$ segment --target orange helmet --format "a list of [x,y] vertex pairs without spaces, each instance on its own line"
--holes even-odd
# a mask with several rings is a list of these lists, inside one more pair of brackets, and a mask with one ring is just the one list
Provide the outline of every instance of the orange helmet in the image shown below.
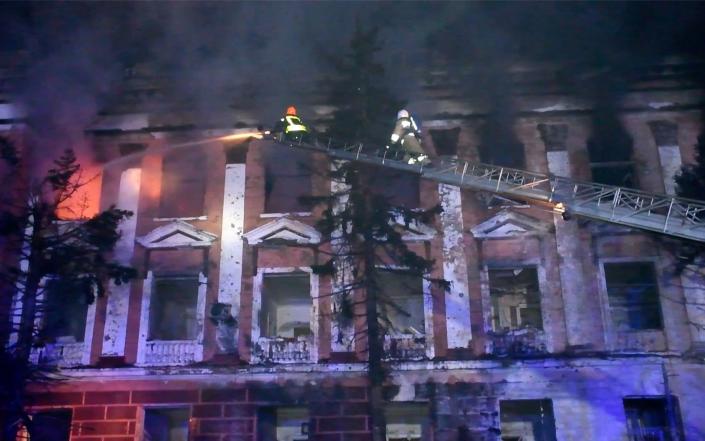
[[297,113],[297,111],[295,107],[293,106],[289,106],[286,111],[286,115],[296,115]]

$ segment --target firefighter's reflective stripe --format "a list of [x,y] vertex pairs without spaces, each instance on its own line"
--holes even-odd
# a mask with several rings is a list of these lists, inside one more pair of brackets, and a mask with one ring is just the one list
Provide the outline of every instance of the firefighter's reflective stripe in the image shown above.
[[399,140],[400,136],[398,134],[394,133],[391,135],[391,139],[392,143],[396,143]]
[[409,120],[405,119],[404,118],[401,122],[402,128],[409,128],[411,126],[411,122]]
[[288,115],[285,117],[286,125],[285,129],[285,133],[298,132],[306,132],[307,130],[306,126],[302,124],[300,119],[296,116]]

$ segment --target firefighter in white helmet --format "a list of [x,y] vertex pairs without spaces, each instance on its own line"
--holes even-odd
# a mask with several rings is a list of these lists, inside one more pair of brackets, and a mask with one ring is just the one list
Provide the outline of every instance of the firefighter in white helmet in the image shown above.
[[387,146],[387,149],[398,147],[404,151],[404,160],[409,164],[415,164],[417,163],[428,164],[430,160],[422,148],[421,141],[420,130],[407,110],[403,109],[398,112],[395,126],[390,138],[390,145]]

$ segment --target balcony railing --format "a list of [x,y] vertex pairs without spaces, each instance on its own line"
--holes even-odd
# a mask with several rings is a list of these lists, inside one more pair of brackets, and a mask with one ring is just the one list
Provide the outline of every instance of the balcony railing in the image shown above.
[[55,365],[65,367],[77,366],[87,364],[87,360],[84,360],[85,350],[85,342],[76,342],[74,343],[49,343],[42,347],[34,348],[31,353],[31,362],[35,364],[44,364]]
[[409,334],[402,334],[400,335],[385,335],[383,351],[384,350],[385,359],[390,360],[420,360],[425,358],[426,354],[426,340],[425,336],[417,336]]
[[312,346],[310,337],[301,336],[296,338],[270,337],[260,337],[255,345],[254,356],[257,362],[264,363],[280,363],[284,364],[291,363],[303,363],[311,361],[311,348]]
[[497,356],[521,356],[542,354],[547,352],[546,343],[546,339],[544,331],[530,327],[513,329],[502,331],[492,331],[488,333],[488,353]]
[[156,340],[152,341],[147,341],[145,345],[144,361],[143,365],[186,365],[201,360],[199,355],[202,351],[202,346],[194,340],[187,340],[165,341]]

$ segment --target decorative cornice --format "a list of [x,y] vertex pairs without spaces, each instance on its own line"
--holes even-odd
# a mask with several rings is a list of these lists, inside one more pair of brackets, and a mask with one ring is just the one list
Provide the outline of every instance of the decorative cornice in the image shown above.
[[243,235],[249,245],[254,245],[269,241],[282,241],[293,242],[301,244],[312,244],[319,243],[321,239],[321,235],[316,229],[309,225],[299,221],[291,219],[287,217],[282,217],[253,229]]
[[483,239],[504,238],[526,235],[539,235],[547,233],[551,230],[551,224],[547,223],[535,218],[508,210],[502,210],[494,216],[470,229],[474,237]]
[[209,247],[218,236],[196,228],[190,224],[181,220],[177,220],[154,229],[145,235],[136,239],[139,244],[149,249],[172,248],[198,248]]

